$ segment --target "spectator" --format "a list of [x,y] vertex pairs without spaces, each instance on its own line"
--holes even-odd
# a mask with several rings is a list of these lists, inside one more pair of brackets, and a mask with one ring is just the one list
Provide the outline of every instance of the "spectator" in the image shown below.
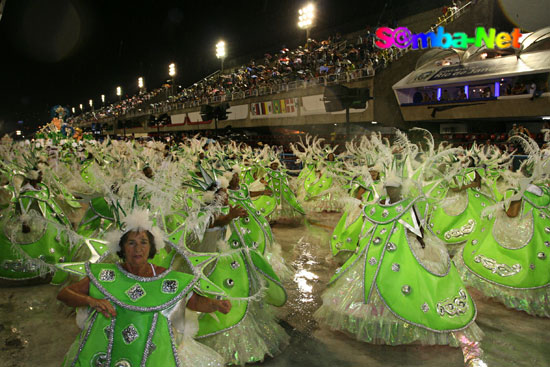
[[518,125],[514,123],[512,126],[512,129],[508,132],[508,136],[510,137],[518,134],[519,132],[517,126]]
[[531,98],[529,99],[533,100],[541,96],[543,92],[542,88],[538,88],[536,83],[534,81],[531,85],[530,90]]
[[506,86],[506,95],[512,95],[512,87],[510,83],[509,82]]
[[423,100],[422,94],[421,92],[417,90],[414,94],[413,97],[413,103],[421,103]]

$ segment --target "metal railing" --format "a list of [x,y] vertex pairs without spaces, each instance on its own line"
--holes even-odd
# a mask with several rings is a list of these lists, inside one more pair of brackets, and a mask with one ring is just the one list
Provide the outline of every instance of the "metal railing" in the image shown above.
[[[282,93],[300,89],[305,89],[320,86],[324,86],[355,81],[373,77],[375,73],[374,68],[363,68],[355,70],[323,75],[307,80],[299,80],[286,83],[280,83],[269,86],[263,86],[242,91],[233,92],[227,94],[200,98],[192,101],[168,102],[164,105],[147,108],[140,106],[141,112],[137,107],[117,116],[111,116],[99,119],[99,121],[106,121],[116,119],[123,115],[125,118],[129,118],[152,114],[160,114],[172,111],[198,107],[202,105],[219,103],[223,102],[244,100],[250,98],[270,95]],[[85,122],[81,124],[86,124],[90,122]]]

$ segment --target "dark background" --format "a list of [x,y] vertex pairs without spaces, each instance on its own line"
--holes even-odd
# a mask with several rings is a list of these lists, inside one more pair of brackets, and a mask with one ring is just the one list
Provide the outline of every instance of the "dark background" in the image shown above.
[[[168,77],[168,63],[175,62],[177,66],[176,83],[185,87],[217,70],[220,64],[215,55],[215,44],[220,39],[225,39],[227,52],[226,65],[235,57],[252,56],[260,57],[266,52],[273,52],[285,46],[292,49],[305,41],[305,31],[297,28],[298,9],[307,2],[284,0],[218,1],[148,0],[138,1],[118,0],[7,0],[0,26],[0,133],[20,128],[31,129],[50,120],[49,111],[53,105],[77,106],[81,103],[87,106],[90,98],[94,99],[94,106],[100,105],[100,95],[105,93],[107,104],[115,99],[115,87],[121,84],[124,94],[132,95],[137,92],[137,77],[142,76],[148,89],[159,87]],[[311,37],[318,39],[338,31],[345,33],[391,23],[396,19],[449,3],[441,0],[385,1],[348,0],[344,1],[318,0],[316,4],[317,14]]]

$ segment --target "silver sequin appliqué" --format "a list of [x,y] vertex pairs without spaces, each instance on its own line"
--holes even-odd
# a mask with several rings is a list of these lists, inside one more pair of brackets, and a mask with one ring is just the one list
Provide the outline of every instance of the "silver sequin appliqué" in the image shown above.
[[114,365],[114,367],[132,367],[132,366],[129,360],[125,359],[120,359],[122,360],[118,360]]
[[449,240],[453,238],[458,238],[466,235],[469,234],[474,231],[476,222],[472,219],[469,219],[468,222],[461,227],[456,229],[452,229],[446,232],[445,232],[444,236],[446,240]]
[[125,292],[131,300],[135,302],[146,295],[146,291],[142,288],[140,284],[137,283],[134,285],[129,289]]
[[440,301],[436,304],[436,308],[438,313],[441,317],[447,315],[452,318],[453,317],[466,313],[469,307],[467,300],[468,297],[466,292],[464,289],[460,289],[457,296]]
[[115,272],[114,270],[104,269],[100,272],[99,276],[99,280],[103,282],[111,282],[115,281]]
[[163,281],[161,291],[166,294],[175,294],[178,288],[178,284],[177,280],[168,280],[168,279]]
[[129,345],[137,339],[139,338],[139,334],[138,331],[133,324],[129,324],[123,331],[122,329],[122,336],[125,343]]
[[499,264],[495,259],[489,258],[483,255],[478,255],[474,257],[474,262],[480,263],[487,269],[491,270],[492,273],[504,277],[512,276],[520,272],[522,268],[520,264],[515,264],[511,266],[506,264]]

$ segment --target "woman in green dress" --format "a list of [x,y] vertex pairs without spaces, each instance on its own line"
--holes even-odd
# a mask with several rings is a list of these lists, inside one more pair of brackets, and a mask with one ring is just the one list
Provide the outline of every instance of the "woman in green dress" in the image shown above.
[[[201,295],[197,286],[200,276],[177,272],[151,264],[148,260],[155,255],[157,248],[156,243],[164,245],[162,237],[154,234],[159,230],[147,224],[131,225],[122,235],[118,244],[118,254],[124,262],[115,264],[100,263],[96,264],[85,263],[85,278],[62,289],[58,295],[59,300],[72,307],[88,307],[89,313],[82,331],[66,356],[62,366],[115,366],[120,367],[143,366],[180,366],[205,365],[220,366],[224,364],[218,355],[207,347],[189,346],[195,354],[186,353],[187,344],[178,352],[173,326],[178,330],[186,307],[191,310],[208,313],[218,311],[224,314],[231,310],[231,302],[208,298]],[[192,339],[186,338],[187,343]]]
[[424,228],[426,224],[423,216],[428,204],[425,195],[418,195],[417,185],[410,179],[398,177],[395,172],[386,172],[384,179],[385,195],[375,202],[364,206],[360,217],[359,236],[350,237],[354,250],[349,258],[330,280],[327,290],[323,294],[323,304],[313,317],[332,329],[349,333],[359,340],[371,343],[395,345],[413,343],[461,346],[468,366],[482,365],[478,343],[483,334],[475,323],[476,308],[446,250],[445,244]]

